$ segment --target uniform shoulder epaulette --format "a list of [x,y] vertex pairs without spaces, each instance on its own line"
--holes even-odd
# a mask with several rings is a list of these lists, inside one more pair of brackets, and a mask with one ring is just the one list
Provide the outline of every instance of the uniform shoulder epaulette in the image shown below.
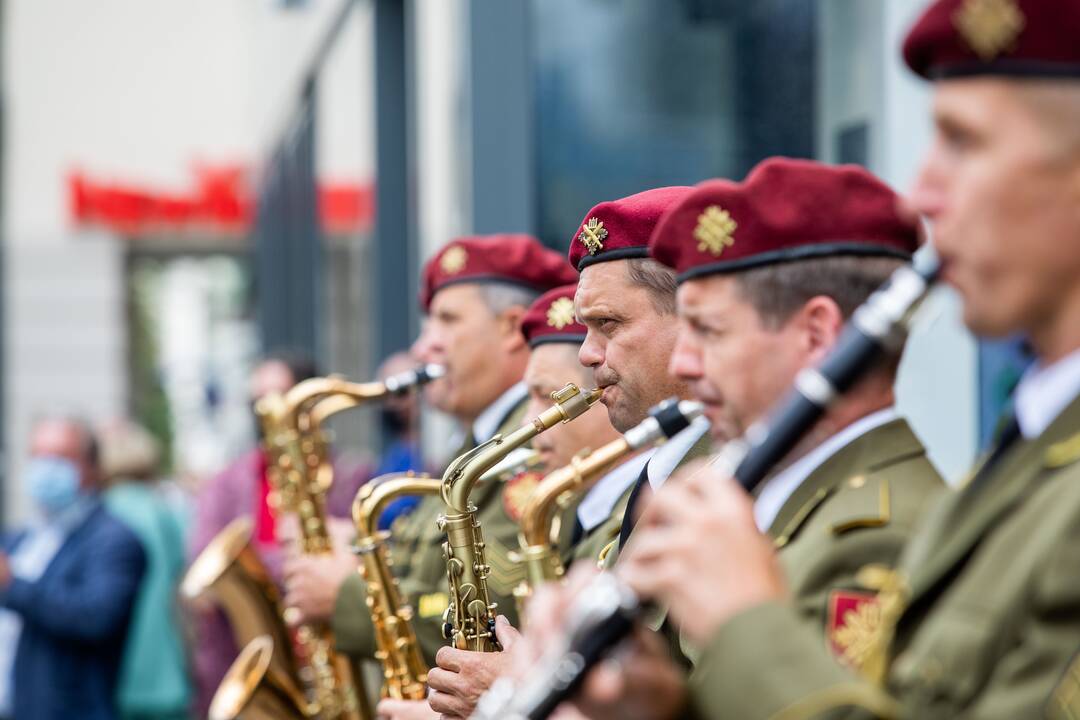
[[1080,459],[1080,432],[1066,439],[1052,445],[1046,450],[1044,457],[1044,463],[1047,468],[1051,469],[1055,469],[1071,465]]
[[889,523],[891,517],[890,496],[890,487],[887,479],[869,480],[864,475],[856,475],[848,480],[833,502],[834,507],[829,510],[833,519],[830,528],[833,534],[841,534],[854,529],[863,528],[883,527]]

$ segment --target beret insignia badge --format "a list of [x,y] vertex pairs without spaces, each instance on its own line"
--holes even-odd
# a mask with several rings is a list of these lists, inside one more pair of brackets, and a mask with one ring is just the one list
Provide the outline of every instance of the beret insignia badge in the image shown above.
[[962,6],[953,16],[954,25],[963,39],[983,61],[991,61],[1003,52],[1012,48],[1025,25],[1025,18],[1015,0],[965,0]]
[[589,219],[582,227],[582,230],[578,238],[581,243],[585,246],[590,255],[594,255],[603,248],[603,241],[608,237],[608,231],[604,227],[602,222],[594,217]]
[[716,205],[710,205],[698,218],[698,222],[693,234],[694,239],[698,241],[697,249],[702,252],[708,251],[715,256],[721,255],[726,248],[734,244],[734,233],[738,226],[737,222],[732,218],[729,212]]
[[547,312],[547,322],[549,326],[560,330],[574,322],[574,305],[573,301],[566,297],[560,297],[552,303]]
[[451,275],[459,273],[464,269],[468,258],[466,250],[458,245],[447,249],[440,260],[440,265],[443,271]]

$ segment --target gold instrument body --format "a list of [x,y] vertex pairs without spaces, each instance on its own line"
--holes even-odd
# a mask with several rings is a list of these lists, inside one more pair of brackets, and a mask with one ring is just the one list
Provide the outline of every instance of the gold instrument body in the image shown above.
[[309,706],[301,690],[289,677],[282,674],[275,660],[277,649],[275,641],[266,635],[256,637],[244,646],[237,658],[230,667],[214,695],[208,713],[208,720],[234,720],[241,717],[245,720],[303,720],[314,716],[318,710]]
[[251,546],[252,522],[247,517],[234,520],[214,538],[193,562],[180,585],[181,595],[190,600],[211,596],[223,610],[229,622],[237,647],[242,648],[257,637],[267,637],[274,647],[271,664],[275,675],[296,688],[300,687],[300,679],[292,645],[291,632],[284,620],[283,607],[278,589],[265,566]]
[[384,677],[382,696],[397,699],[423,700],[426,696],[426,681],[428,671],[412,624],[413,610],[402,597],[396,580],[391,571],[392,564],[388,547],[389,531],[378,531],[378,521],[384,509],[395,499],[407,495],[439,494],[442,481],[426,475],[403,473],[383,476],[364,485],[357,494],[352,509],[357,535],[355,550],[362,562],[361,572],[367,591],[366,605],[372,617],[376,647],[375,655],[383,667]]
[[575,497],[587,491],[607,472],[638,449],[621,437],[582,457],[576,455],[569,464],[546,475],[530,496],[522,512],[519,537],[521,552],[515,557],[525,565],[526,577],[513,591],[519,610],[523,610],[534,589],[540,585],[561,578],[565,570],[551,536],[556,511],[566,500],[567,495]]
[[443,474],[441,493],[448,510],[439,519],[440,528],[448,535],[443,547],[449,586],[449,605],[444,616],[443,635],[455,648],[483,652],[497,651],[499,646],[494,633],[495,605],[491,600],[486,581],[490,570],[485,558],[485,546],[476,508],[469,500],[470,493],[485,473],[515,449],[530,441],[533,437],[562,422],[568,422],[582,414],[598,401],[602,394],[600,389],[583,392],[571,383],[551,395],[555,404],[528,423],[506,436],[498,435],[454,460]]
[[[228,616],[241,653],[219,687],[210,715],[216,720],[230,720],[242,713],[245,718],[323,718],[327,720],[369,720],[373,716],[356,670],[344,655],[334,653],[332,633],[325,624],[301,626],[293,636],[285,621],[288,610],[282,607],[279,591],[259,559],[247,544],[251,531],[250,521],[240,520],[227,527],[192,565],[181,591],[192,596],[212,590]],[[328,446],[320,421],[339,411],[403,391],[441,375],[442,368],[429,366],[379,382],[353,383],[337,377],[305,379],[285,394],[262,398],[256,408],[265,443],[273,507],[298,514],[302,553],[327,553],[332,549],[326,525],[325,496],[334,476]]]
[[[361,389],[367,398],[375,399],[385,394],[382,383],[356,384],[329,378],[316,378],[300,383],[282,398],[266,398],[259,408],[272,418],[263,421],[274,429],[274,434],[267,434],[267,443],[271,461],[268,465],[277,511],[295,513],[298,519],[300,552],[307,555],[332,553],[332,544],[327,526],[326,497],[333,475],[328,443],[321,427],[311,422],[307,412],[323,403],[328,392],[334,387],[353,386]],[[328,622],[311,622],[298,626],[295,637],[299,653],[299,672],[302,684],[309,694],[309,708],[315,716],[329,720],[371,720],[374,716],[358,670],[347,656],[336,652],[332,630]]]

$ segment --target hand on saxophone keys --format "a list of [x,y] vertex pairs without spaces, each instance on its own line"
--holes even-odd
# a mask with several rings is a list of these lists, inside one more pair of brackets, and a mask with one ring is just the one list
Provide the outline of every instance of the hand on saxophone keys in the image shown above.
[[497,677],[510,671],[515,647],[522,635],[501,615],[496,618],[495,630],[502,652],[484,653],[459,650],[448,646],[440,649],[436,656],[437,667],[431,669],[428,675],[428,685],[431,691],[428,700],[431,709],[447,718],[468,718],[472,713],[479,699]]

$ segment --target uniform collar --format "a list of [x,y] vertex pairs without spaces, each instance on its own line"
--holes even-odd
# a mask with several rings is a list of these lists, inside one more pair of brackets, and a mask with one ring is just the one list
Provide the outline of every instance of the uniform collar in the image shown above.
[[657,450],[654,448],[636,456],[618,466],[601,478],[578,505],[577,516],[585,532],[588,533],[608,519],[620,499],[629,487],[634,484],[642,469]]
[[660,446],[650,460],[647,467],[647,474],[650,486],[654,490],[658,490],[684,459],[691,450],[709,429],[710,425],[707,419],[700,417],[691,422],[689,426]]
[[1080,393],[1080,348],[1049,366],[1038,363],[1029,368],[1024,374],[1015,392],[1015,411],[1020,430],[1025,439],[1033,439],[1043,434],[1051,424]]
[[502,423],[510,413],[527,396],[527,387],[523,381],[519,381],[508,389],[482,412],[473,423],[472,428],[473,437],[477,443],[485,442],[494,436]]
[[895,407],[890,406],[867,415],[848,425],[825,440],[801,458],[765,482],[754,503],[755,522],[761,532],[767,532],[773,524],[782,507],[792,495],[813,472],[843,448],[859,437],[898,418],[898,414]]

